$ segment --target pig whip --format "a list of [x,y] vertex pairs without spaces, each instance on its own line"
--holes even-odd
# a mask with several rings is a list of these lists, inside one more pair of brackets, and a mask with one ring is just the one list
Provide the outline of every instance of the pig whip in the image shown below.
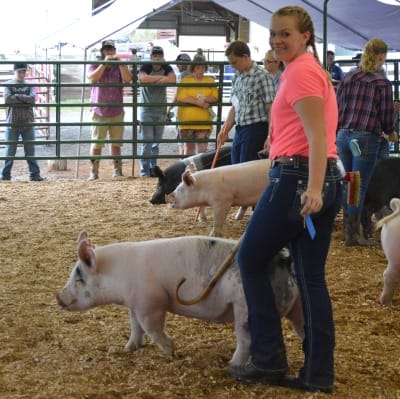
[[219,280],[225,272],[227,270],[239,249],[243,239],[244,235],[243,233],[238,241],[224,260],[220,267],[210,281],[201,294],[195,298],[190,300],[186,300],[179,296],[179,291],[180,287],[185,283],[186,279],[185,277],[182,277],[177,286],[175,290],[175,294],[177,301],[181,304],[189,306],[189,305],[193,305],[197,303],[206,298]]

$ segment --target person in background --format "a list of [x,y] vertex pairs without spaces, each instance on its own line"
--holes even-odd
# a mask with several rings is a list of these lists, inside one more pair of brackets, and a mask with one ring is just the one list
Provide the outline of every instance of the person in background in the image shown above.
[[[11,84],[15,86],[6,86],[4,93],[4,102],[7,107],[6,114],[6,122],[12,125],[6,127],[4,137],[5,141],[13,142],[5,146],[4,157],[14,157],[16,153],[19,137],[21,137],[24,147],[25,157],[34,157],[35,153],[35,147],[34,143],[35,137],[35,130],[33,126],[28,126],[34,122],[34,113],[33,106],[35,103],[35,91],[34,87],[29,85],[25,78],[27,70],[27,63],[16,63],[14,66],[14,79],[8,81],[7,84]],[[29,177],[29,181],[43,181],[44,179],[40,174],[40,170],[38,162],[33,159],[28,159]],[[11,180],[11,172],[13,164],[13,159],[6,159],[3,164],[1,171],[1,180],[6,181]]]
[[335,62],[335,54],[333,51],[329,50],[327,52],[327,60],[326,58],[327,64],[327,71],[330,73],[332,82],[336,86],[343,78],[345,74],[344,73],[341,67],[336,63]]
[[[123,98],[123,88],[114,86],[107,87],[99,86],[93,86],[91,89],[91,103],[109,103],[108,105],[94,106],[92,109],[92,120],[97,123],[102,123],[105,125],[96,125],[92,127],[92,140],[106,140],[107,134],[110,140],[123,140],[124,127],[116,124],[122,123],[124,119]],[[119,64],[113,64],[113,61],[118,61],[115,44],[113,40],[103,40],[101,50],[101,58],[104,62],[100,64],[91,64],[88,68],[88,78],[91,84],[99,83],[101,84],[124,83],[128,83],[133,79],[127,65]],[[123,176],[122,167],[122,160],[120,159],[122,143],[115,142],[110,144],[110,151],[113,158],[113,178],[118,178]],[[89,180],[97,180],[99,177],[99,159],[92,159]],[[93,156],[100,156],[105,143],[92,143],[90,153]]]
[[234,41],[228,47],[225,52],[231,65],[237,70],[232,81],[231,101],[232,106],[222,127],[218,135],[218,144],[221,145],[225,142],[232,127],[236,124],[235,134],[233,140],[231,158],[232,164],[240,163],[258,159],[258,152],[264,148],[264,144],[268,136],[268,125],[270,108],[275,94],[273,79],[270,73],[251,59],[250,50],[247,44],[241,41]]
[[282,61],[277,61],[274,55],[274,51],[271,49],[265,53],[265,58],[264,56],[263,63],[265,68],[273,77],[273,78],[275,90],[276,92],[279,86],[279,81],[281,74],[284,69],[284,65]]
[[[137,63],[141,61],[141,57],[138,54],[138,50],[135,48],[131,48],[131,56],[130,61],[133,63]],[[134,65],[131,65],[131,70],[132,78],[136,77],[139,69],[139,67],[137,64],[135,69],[134,70]],[[136,74],[135,76],[135,72],[136,70]]]
[[[190,74],[189,68],[189,64],[191,61],[190,55],[186,53],[182,53],[177,56],[176,60],[178,63],[176,65],[179,71],[179,75],[177,75],[176,79],[176,83],[180,83],[182,79]],[[174,106],[169,106],[167,109],[167,113],[168,119],[172,119],[174,115],[170,114],[173,112]],[[184,145],[182,142],[178,142],[179,155],[184,155]],[[177,101],[176,90],[173,102],[176,103]],[[177,136],[179,139],[179,129],[177,129]]]
[[[209,138],[213,127],[212,122],[213,118],[212,105],[218,101],[218,88],[215,86],[202,87],[196,86],[180,86],[177,91],[177,102],[184,105],[178,107],[178,122],[205,122],[205,125],[196,124],[192,125],[188,124],[181,124],[179,127],[179,137],[184,140],[189,139],[195,140],[200,139],[204,140]],[[191,74],[183,78],[181,83],[188,84],[215,84],[215,80],[210,76],[204,76],[207,69],[206,60],[204,56],[196,54],[190,67]],[[198,154],[207,150],[208,142],[184,142],[184,155]]]
[[348,72],[338,86],[336,90],[339,113],[337,140],[338,153],[346,172],[360,171],[361,183],[358,205],[343,203],[344,219],[344,238],[346,246],[374,245],[374,240],[360,238],[360,220],[366,192],[379,154],[386,145],[383,133],[389,137],[395,135],[394,128],[394,110],[392,86],[391,82],[379,72],[385,61],[387,52],[387,43],[375,37],[366,43],[359,66]]
[[140,61],[140,57],[137,53],[137,49],[135,48],[131,48],[131,56],[130,60],[133,62],[137,62]]
[[[269,173],[269,184],[260,199],[249,222],[238,255],[238,261],[248,309],[248,326],[251,340],[250,357],[244,365],[230,366],[229,370],[236,379],[248,382],[262,382],[298,390],[332,392],[334,383],[334,357],[335,335],[331,301],[325,278],[326,262],[336,215],[341,206],[342,178],[337,166],[336,131],[338,114],[335,94],[330,78],[318,59],[313,22],[307,11],[301,7],[289,6],[277,10],[271,17],[270,28],[270,44],[277,58],[285,64],[276,98],[272,104],[269,151],[272,164]],[[281,323],[269,277],[271,260],[288,244],[301,297],[304,320],[304,338],[302,345],[304,360],[298,376],[287,376],[288,365]]]
[[141,151],[141,156],[151,156],[151,158],[141,158],[140,177],[153,177],[153,169],[157,164],[157,156],[159,153],[159,140],[163,138],[164,126],[167,119],[167,105],[153,106],[148,105],[159,103],[167,103],[167,84],[175,84],[176,80],[176,76],[173,70],[169,64],[165,63],[163,49],[159,46],[152,47],[151,58],[152,63],[142,65],[139,72],[139,81],[141,85],[141,98],[140,119],[141,123],[140,136],[141,140],[147,140],[142,144]]

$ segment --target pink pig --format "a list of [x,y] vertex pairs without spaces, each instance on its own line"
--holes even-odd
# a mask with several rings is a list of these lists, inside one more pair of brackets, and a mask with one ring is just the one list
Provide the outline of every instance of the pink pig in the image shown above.
[[390,207],[393,211],[393,213],[380,220],[377,224],[377,230],[382,226],[381,235],[381,241],[383,250],[388,261],[388,265],[383,274],[384,287],[380,299],[381,305],[390,306],[395,292],[400,282],[400,252],[399,248],[400,238],[400,198],[392,198],[390,202]]
[[[233,322],[237,340],[237,346],[230,363],[236,365],[245,363],[249,357],[250,347],[250,338],[247,326],[247,308],[236,258],[213,288],[208,296],[198,303],[188,306],[178,303],[175,294],[176,287],[183,276],[188,280],[180,288],[180,297],[187,300],[197,297],[235,246],[237,241],[203,236],[188,236],[139,242],[122,242],[95,248],[85,231],[78,238],[78,260],[65,286],[56,296],[58,304],[64,309],[69,311],[86,310],[100,305],[115,304],[126,306],[129,310],[131,327],[131,334],[125,349],[131,351],[138,349],[143,345],[143,337],[145,333],[166,353],[171,355],[175,352],[172,338],[165,331],[165,320],[167,312],[212,322]],[[291,259],[282,253],[276,256],[272,262],[269,275],[276,297],[277,307],[292,323],[299,336],[304,337],[302,308],[297,285],[291,273]]]
[[[187,169],[182,175],[182,181],[172,193],[166,196],[166,202],[171,204],[173,208],[180,209],[187,209],[193,207],[197,207],[208,206],[212,207],[214,215],[214,224],[210,236],[221,236],[222,232],[223,224],[230,210],[231,206],[239,206],[244,207],[255,206],[269,182],[269,172],[271,160],[265,159],[261,160],[251,161],[233,165],[223,166],[214,169],[204,170],[192,173]],[[242,209],[237,216],[237,220],[241,217]]]

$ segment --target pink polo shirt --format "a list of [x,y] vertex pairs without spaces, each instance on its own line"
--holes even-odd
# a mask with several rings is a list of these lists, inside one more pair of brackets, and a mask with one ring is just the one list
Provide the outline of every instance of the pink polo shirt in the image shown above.
[[293,61],[287,65],[280,78],[279,88],[273,103],[271,112],[270,149],[270,158],[274,159],[280,156],[291,156],[296,155],[309,156],[309,147],[307,138],[300,118],[293,107],[296,102],[307,97],[318,97],[322,99],[324,103],[324,113],[326,125],[327,143],[328,150],[327,157],[333,158],[337,158],[336,139],[336,133],[338,118],[337,102],[334,90],[325,72],[316,61],[313,54],[309,53],[305,53],[298,57]]

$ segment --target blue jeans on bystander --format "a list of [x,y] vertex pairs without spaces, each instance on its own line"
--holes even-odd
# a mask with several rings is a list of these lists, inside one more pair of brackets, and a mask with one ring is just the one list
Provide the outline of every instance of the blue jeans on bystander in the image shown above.
[[264,148],[264,143],[268,136],[268,122],[260,122],[249,125],[236,126],[235,133],[232,144],[231,155],[231,163],[235,164],[259,159],[257,153]]
[[[339,130],[337,136],[336,142],[339,156],[346,172],[350,172],[359,171],[361,179],[360,196],[359,206],[352,205],[348,205],[344,198],[343,204],[345,213],[348,215],[360,215],[364,202],[367,189],[371,178],[379,155],[380,155],[383,145],[384,138],[374,134],[362,131],[348,130]],[[349,144],[351,140],[357,140],[361,152],[361,156],[353,156]]]
[[[153,168],[157,165],[157,157],[159,153],[159,145],[158,141],[162,139],[164,130],[164,125],[157,124],[159,125],[142,125],[140,129],[140,139],[149,141],[141,144],[141,155],[148,156],[152,156],[152,158],[146,159],[141,159],[141,168],[140,172],[141,176],[150,176]],[[141,116],[141,122],[145,122],[147,123],[151,122],[156,123],[165,123],[166,119],[166,115],[156,114],[146,114]]]
[[[33,141],[35,140],[35,132],[33,127],[19,128],[13,128],[7,127],[5,131],[4,137],[6,141],[14,142],[15,143],[5,145],[5,150],[4,157],[14,157],[16,153],[18,141],[21,136],[24,147],[25,157],[33,157],[35,154],[35,149]],[[1,171],[1,176],[2,180],[11,180],[11,171],[13,164],[13,159],[6,159],[3,164]],[[35,159],[27,160],[29,171],[29,175],[30,179],[35,179],[40,177],[40,171],[38,163]]]

